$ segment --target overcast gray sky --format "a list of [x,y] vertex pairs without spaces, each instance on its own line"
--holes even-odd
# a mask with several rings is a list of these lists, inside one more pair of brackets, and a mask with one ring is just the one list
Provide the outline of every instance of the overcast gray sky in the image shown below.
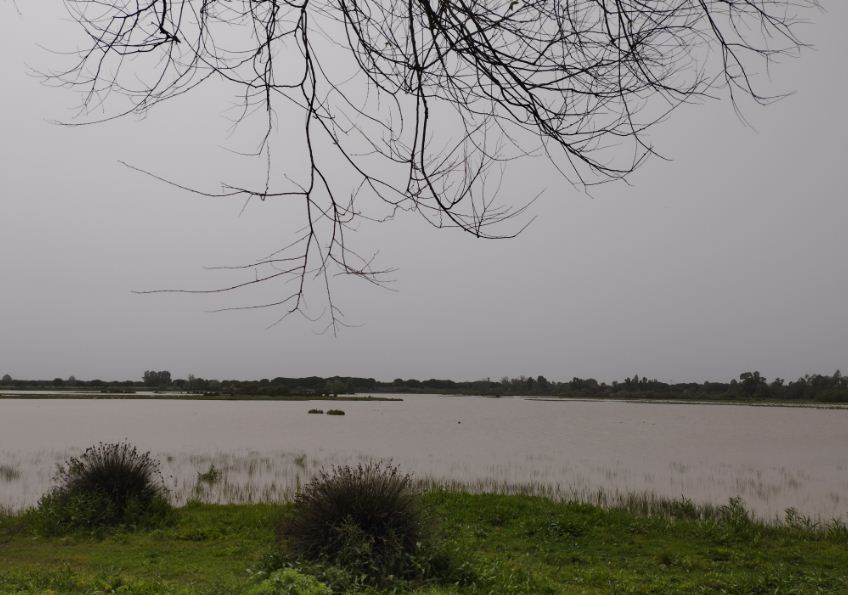
[[636,373],[666,380],[725,380],[755,368],[769,378],[848,369],[848,204],[843,176],[848,162],[848,117],[845,112],[848,5],[833,1],[800,33],[815,49],[774,69],[772,91],[796,90],[795,95],[767,108],[746,106],[745,114],[754,129],[743,126],[728,102],[686,107],[652,132],[651,139],[673,162],[651,161],[631,178],[632,186],[617,184],[596,189],[591,197],[563,183],[544,161],[523,163],[519,177],[532,191],[548,189],[532,209],[537,218],[521,237],[507,241],[478,240],[458,232],[434,230],[410,214],[388,224],[362,227],[356,242],[379,252],[382,264],[399,267],[390,292],[361,283],[340,283],[336,298],[354,327],[333,338],[304,319],[292,319],[266,330],[279,314],[265,311],[210,314],[204,310],[234,302],[218,297],[131,294],[138,289],[215,286],[221,279],[202,266],[244,263],[285,244],[290,225],[271,201],[252,205],[240,216],[241,203],[209,200],[188,194],[119,166],[118,158],[188,182],[218,181],[221,173],[240,166],[221,146],[227,144],[221,104],[191,97],[162,106],[147,117],[82,128],[62,128],[48,121],[69,118],[76,98],[28,76],[26,65],[49,68],[55,58],[35,45],[72,44],[77,32],[62,16],[61,4],[52,1],[14,11],[9,3],[0,6],[0,70],[4,80],[0,118],[0,372],[20,378],[139,378],[145,369],[169,369],[174,375],[231,378],[322,375],[472,379],[525,374],[563,380],[576,376],[613,380]]

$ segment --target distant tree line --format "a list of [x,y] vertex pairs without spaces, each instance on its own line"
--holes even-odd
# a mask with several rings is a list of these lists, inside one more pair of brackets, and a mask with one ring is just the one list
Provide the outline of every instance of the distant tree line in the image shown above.
[[338,395],[358,393],[453,394],[495,396],[538,396],[572,398],[653,399],[711,400],[848,402],[848,378],[838,370],[833,375],[809,374],[790,382],[777,377],[770,382],[757,371],[744,373],[729,382],[668,383],[635,375],[622,381],[600,382],[593,378],[573,378],[569,381],[551,381],[542,376],[503,377],[499,380],[454,381],[447,379],[395,379],[388,383],[369,378],[335,376],[327,378],[315,376],[296,378],[279,377],[259,380],[222,380],[201,378],[190,374],[186,379],[172,379],[170,371],[144,371],[141,381],[80,380],[71,375],[68,379],[38,380],[13,379],[8,373],[0,378],[0,388],[65,390],[70,389],[93,389],[105,392],[133,392],[137,390],[164,390],[200,394],[257,396],[320,395]]
[[446,393],[500,396],[515,396],[519,395],[582,398],[717,400],[848,402],[848,379],[838,369],[833,375],[809,374],[790,382],[778,377],[770,382],[758,372],[745,372],[729,382],[679,383],[668,383],[635,375],[622,381],[600,382],[593,378],[572,378],[569,382],[550,381],[543,376],[522,376],[515,378],[504,377],[497,381],[489,379],[470,382],[458,382],[432,379],[423,381],[396,379],[390,383],[379,383],[379,391],[406,393]]
[[260,396],[278,396],[324,394],[334,395],[367,392],[388,392],[380,389],[380,385],[391,386],[387,383],[379,383],[373,378],[360,378],[336,376],[328,378],[314,376],[301,378],[289,378],[277,377],[272,379],[250,380],[228,380],[206,379],[190,374],[184,379],[174,379],[168,370],[148,370],[143,373],[141,381],[125,380],[77,380],[73,375],[67,379],[57,378],[50,380],[16,379],[7,374],[0,377],[0,388],[15,389],[38,389],[45,390],[92,389],[104,392],[133,392],[137,390],[172,391],[200,394]]

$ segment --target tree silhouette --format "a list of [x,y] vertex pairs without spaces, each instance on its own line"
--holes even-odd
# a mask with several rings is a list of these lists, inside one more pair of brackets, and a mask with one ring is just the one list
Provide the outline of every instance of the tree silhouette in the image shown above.
[[[307,283],[319,282],[327,302],[322,314],[334,330],[341,319],[330,289],[332,276],[346,273],[381,285],[388,271],[353,250],[345,237],[362,221],[390,221],[400,210],[413,211],[437,228],[454,227],[483,238],[512,237],[526,226],[525,211],[533,196],[502,202],[499,191],[503,175],[515,159],[547,157],[567,180],[580,187],[624,178],[655,152],[645,132],[682,104],[722,95],[735,103],[743,95],[763,104],[774,98],[760,91],[756,80],[778,56],[795,53],[803,46],[795,32],[805,10],[818,6],[812,0],[64,0],[73,19],[83,27],[86,43],[66,69],[49,74],[51,80],[81,91],[85,108],[113,102],[109,118],[141,113],[216,80],[231,86],[239,98],[238,124],[258,118],[262,122],[253,154],[264,162],[265,176],[252,187],[222,184],[220,191],[209,192],[186,180],[161,180],[210,197],[298,201],[303,208],[303,227],[286,246],[262,259],[231,268],[246,271],[240,282],[209,290],[164,290],[194,293],[236,292],[257,284],[282,281],[279,299],[242,308],[282,308],[283,313],[306,312]],[[285,143],[300,143],[305,164],[279,163],[271,149],[285,129]]]

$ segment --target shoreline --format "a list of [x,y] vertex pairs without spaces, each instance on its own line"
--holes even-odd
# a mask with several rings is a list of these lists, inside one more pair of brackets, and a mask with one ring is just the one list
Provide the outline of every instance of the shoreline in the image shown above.
[[391,393],[391,396],[379,396],[372,393],[365,394],[361,393],[334,396],[326,395],[220,395],[177,393],[150,394],[146,393],[93,393],[64,391],[31,393],[22,391],[4,392],[0,390],[0,399],[31,400],[72,400],[76,399],[89,400],[163,400],[186,401],[287,401],[296,402],[319,401],[360,402],[401,402],[410,397],[423,396],[437,396],[449,398],[470,397],[493,399],[518,399],[540,402],[554,402],[617,403],[659,405],[700,405],[797,408],[835,410],[848,410],[848,403],[841,402],[769,400],[757,401],[689,399],[669,399],[647,398],[643,399],[528,395],[500,395],[453,393]]
[[347,395],[343,396],[309,395],[291,395],[281,396],[259,395],[210,395],[188,394],[165,394],[157,395],[126,393],[58,393],[36,394],[6,393],[0,392],[0,400],[6,399],[23,400],[161,400],[184,401],[284,401],[300,402],[311,401],[368,402],[401,402],[403,398]]
[[670,399],[622,399],[554,397],[519,397],[529,401],[552,402],[600,402],[658,405],[698,405],[768,407],[799,408],[834,410],[848,410],[848,404],[811,401],[796,402],[792,401],[769,401],[755,402],[732,400],[700,400]]

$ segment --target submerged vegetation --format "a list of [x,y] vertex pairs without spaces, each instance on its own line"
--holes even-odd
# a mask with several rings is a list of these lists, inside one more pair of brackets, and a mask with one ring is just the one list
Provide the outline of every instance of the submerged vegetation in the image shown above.
[[[733,497],[741,497],[757,519],[770,523],[781,521],[785,508],[794,507],[817,520],[838,517],[848,521],[845,508],[847,479],[844,475],[845,466],[838,464],[825,484],[823,478],[796,467],[763,469],[742,465],[729,466],[704,462],[694,465],[675,460],[661,470],[648,473],[611,460],[604,464],[562,461],[530,454],[507,462],[494,460],[489,464],[451,469],[443,465],[430,469],[410,458],[394,459],[415,473],[415,488],[420,491],[445,490],[484,494],[539,496],[558,502],[582,502],[606,508],[623,508],[641,514],[655,514],[670,502],[683,507],[682,493],[693,506],[704,509]],[[170,502],[178,506],[193,500],[209,503],[227,504],[288,501],[323,468],[368,464],[374,458],[358,452],[343,453],[300,450],[197,453],[185,452],[158,452]],[[68,457],[64,452],[42,450],[8,459],[3,463],[19,475],[8,481],[0,480],[0,505],[18,510],[36,504],[41,496],[53,483],[53,469]]]
[[214,485],[220,481],[222,477],[222,471],[214,466],[213,462],[205,472],[199,472],[197,477],[198,483],[205,483],[210,485]]
[[20,472],[17,467],[10,465],[4,464],[0,464],[0,481],[11,482],[16,480],[20,478]]

